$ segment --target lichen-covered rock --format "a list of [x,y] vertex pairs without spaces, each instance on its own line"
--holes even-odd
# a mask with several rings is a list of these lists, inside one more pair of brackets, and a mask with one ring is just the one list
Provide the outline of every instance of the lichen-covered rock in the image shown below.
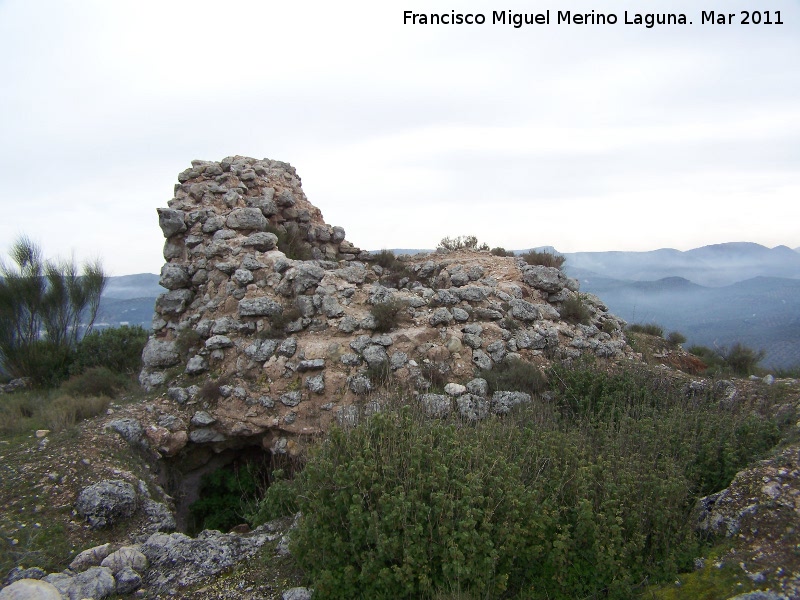
[[107,423],[105,428],[116,432],[131,445],[135,447],[142,447],[144,444],[144,430],[141,424],[138,420],[131,418],[125,418],[123,419],[115,419]]
[[13,582],[24,579],[32,579],[39,580],[45,577],[46,573],[43,569],[36,567],[25,568],[21,567],[14,567],[8,574],[5,581],[6,585],[10,585]]
[[428,416],[440,418],[446,417],[452,410],[452,399],[446,395],[438,394],[422,394],[419,399],[421,405]]
[[155,592],[164,592],[172,588],[191,585],[231,568],[237,563],[254,555],[266,542],[277,539],[277,535],[270,534],[258,528],[254,533],[246,536],[234,534],[224,534],[217,531],[202,531],[195,539],[181,533],[165,534],[153,534],[141,547],[141,551],[150,563],[143,580],[148,588]]
[[116,593],[122,595],[131,594],[140,588],[142,584],[142,576],[136,571],[129,567],[125,567],[115,574],[116,588]]
[[175,343],[171,341],[161,340],[151,337],[146,344],[143,350],[142,357],[142,361],[145,368],[165,368],[175,365],[180,361],[180,357],[176,347]]
[[123,569],[130,568],[138,572],[143,572],[148,566],[147,558],[135,547],[125,546],[107,556],[102,562],[100,566],[109,568],[114,575]]
[[131,484],[123,480],[104,480],[83,489],[79,494],[75,504],[75,508],[79,515],[88,520],[92,527],[98,528],[110,525],[132,516],[138,507],[138,499],[136,491]]
[[254,230],[263,231],[267,226],[268,222],[262,211],[258,208],[241,208],[235,210],[230,213],[226,220],[226,226],[235,230]]
[[159,208],[157,211],[159,218],[159,226],[161,227],[164,237],[169,238],[180,232],[186,231],[187,227],[184,219],[185,215],[181,210],[174,210],[167,208]]
[[472,394],[463,394],[456,399],[456,403],[458,411],[461,417],[470,421],[476,421],[481,420],[487,417],[489,413],[489,402],[483,397]]
[[62,597],[58,589],[48,582],[34,579],[22,579],[14,582],[10,585],[0,590],[0,600],[62,600]]
[[69,568],[76,572],[84,571],[92,566],[100,566],[101,562],[111,553],[111,546],[109,542],[101,545],[90,548],[79,553],[70,564]]
[[283,310],[282,306],[269,298],[262,297],[256,298],[247,298],[240,301],[238,307],[240,316],[244,317],[257,316],[262,316],[273,317],[282,314]]
[[558,269],[554,267],[549,267],[538,265],[533,266],[527,266],[523,268],[522,274],[522,278],[525,283],[536,289],[549,293],[556,293],[562,290],[566,284],[566,276]]
[[282,593],[281,600],[311,600],[313,596],[313,590],[308,588],[302,587],[296,587],[285,591]]
[[156,300],[156,310],[163,316],[177,316],[184,312],[192,300],[194,295],[191,290],[185,289],[173,289],[159,296]]
[[491,411],[497,414],[507,414],[515,406],[525,403],[531,402],[531,396],[525,392],[505,391],[498,391],[493,394],[491,401]]

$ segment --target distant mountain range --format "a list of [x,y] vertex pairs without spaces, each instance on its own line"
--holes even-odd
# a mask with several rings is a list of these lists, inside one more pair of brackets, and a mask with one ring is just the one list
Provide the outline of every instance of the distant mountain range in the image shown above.
[[[630,323],[659,323],[666,331],[678,330],[688,337],[688,345],[728,346],[738,341],[756,349],[766,350],[765,366],[782,368],[800,365],[800,250],[782,246],[770,249],[754,243],[741,242],[711,245],[687,251],[664,249],[647,252],[588,252],[566,253],[565,272],[581,282],[581,290],[598,295],[614,313]],[[165,290],[158,285],[159,276],[154,274],[139,274],[110,278],[101,305],[97,323],[102,326],[116,326],[126,323],[150,327],[156,297]],[[428,250],[394,249],[395,254],[410,254]]]
[[140,325],[146,329],[150,329],[154,313],[154,306],[156,298],[166,290],[159,285],[159,275],[145,273],[140,274],[110,277],[102,298],[96,321],[96,327],[115,327],[123,324]]
[[666,331],[677,330],[688,337],[686,345],[729,346],[736,342],[767,351],[763,366],[782,368],[800,365],[800,252],[782,245],[772,249],[753,243],[727,243],[703,247],[683,252],[671,248],[645,252],[600,252],[566,253],[565,271],[581,282],[581,290],[598,295],[615,314],[631,323],[659,323]]
[[587,252],[565,253],[570,272],[573,277],[585,277],[600,276],[623,280],[650,281],[672,277],[681,277],[702,286],[723,286],[757,277],[767,277],[800,278],[800,253],[786,246],[778,246],[771,249],[754,243],[741,242],[712,245],[686,251],[663,249],[646,252]]

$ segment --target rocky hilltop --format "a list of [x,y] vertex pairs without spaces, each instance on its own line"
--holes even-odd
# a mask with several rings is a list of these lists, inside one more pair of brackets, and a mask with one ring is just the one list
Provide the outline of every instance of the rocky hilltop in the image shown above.
[[[481,383],[464,387],[479,371],[516,358],[545,366],[551,359],[576,358],[587,352],[600,357],[622,357],[626,350],[621,323],[596,296],[578,293],[578,283],[553,267],[526,264],[522,259],[469,250],[416,255],[388,262],[347,242],[344,228],[326,224],[319,209],[308,201],[294,168],[283,162],[235,156],[216,162],[192,161],[192,167],[180,173],[168,208],[157,209],[165,241],[160,283],[169,290],[157,299],[152,337],[144,350],[140,383],[149,390],[167,384],[169,398],[176,404],[200,408],[183,427],[151,426],[147,431],[151,445],[170,457],[189,444],[212,444],[221,449],[247,441],[279,453],[292,452],[300,438],[323,431],[334,420],[352,423],[369,404],[378,379],[388,377],[413,391],[430,412],[442,414],[457,409],[470,419],[508,410],[510,405],[530,398],[496,391],[491,397]],[[578,302],[585,314],[579,322],[562,318],[565,305]]]

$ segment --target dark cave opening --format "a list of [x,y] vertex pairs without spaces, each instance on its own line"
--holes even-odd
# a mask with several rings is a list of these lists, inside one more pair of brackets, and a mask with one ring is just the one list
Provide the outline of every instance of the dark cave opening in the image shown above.
[[290,478],[302,468],[300,460],[283,453],[274,453],[258,442],[216,452],[207,446],[196,446],[167,465],[167,489],[175,501],[175,516],[178,530],[193,536],[205,529],[215,529],[225,532],[242,526],[246,531],[249,525],[247,516],[255,511],[257,502],[263,498],[276,472],[284,478]]

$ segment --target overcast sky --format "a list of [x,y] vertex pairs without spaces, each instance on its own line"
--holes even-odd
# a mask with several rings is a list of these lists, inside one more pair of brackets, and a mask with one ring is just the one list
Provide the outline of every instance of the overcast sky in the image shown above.
[[[512,248],[551,245],[562,251],[684,249],[731,240],[800,247],[800,0],[709,0],[705,3],[659,0],[644,2],[561,0],[514,2],[450,0],[352,1],[0,0],[0,254],[22,232],[40,242],[49,256],[101,257],[111,275],[159,271],[164,258],[155,208],[167,205],[179,173],[194,159],[218,160],[234,154],[289,161],[301,176],[305,192],[330,224],[344,226],[349,240],[364,249],[433,247],[444,235],[472,234],[491,245]],[[780,10],[784,25],[739,25],[700,25],[701,9],[733,13],[754,8]],[[485,26],[404,26],[403,11],[449,13],[451,9],[488,15]],[[647,27],[623,24],[624,12],[642,10],[685,13],[693,25]],[[553,23],[519,28],[491,24],[491,11],[542,12],[549,9]],[[617,26],[555,25],[558,10],[616,13]]]

